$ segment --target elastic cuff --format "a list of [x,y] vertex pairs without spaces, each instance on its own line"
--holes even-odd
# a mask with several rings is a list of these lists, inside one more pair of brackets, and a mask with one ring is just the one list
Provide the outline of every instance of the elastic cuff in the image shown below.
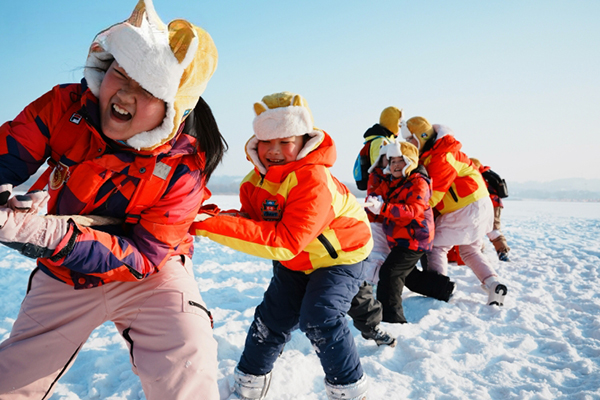
[[81,232],[76,223],[71,219],[68,220],[69,228],[64,238],[60,241],[56,249],[54,254],[48,259],[53,262],[57,262],[65,257],[70,254],[74,247],[78,236],[82,233]]

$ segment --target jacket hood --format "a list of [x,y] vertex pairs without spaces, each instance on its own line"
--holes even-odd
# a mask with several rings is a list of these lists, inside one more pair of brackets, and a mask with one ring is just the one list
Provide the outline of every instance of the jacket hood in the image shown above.
[[445,126],[439,125],[433,125],[435,131],[437,135],[437,137],[432,147],[421,154],[420,158],[422,159],[434,152],[449,152],[458,151],[462,148],[462,144],[455,138],[451,129]]
[[409,174],[411,175],[415,173],[418,173],[424,176],[429,182],[430,180],[430,178],[428,173],[426,169],[423,165],[419,165]]
[[453,136],[454,138],[454,133],[452,129],[447,126],[438,124],[432,124],[433,128],[437,135],[435,140],[437,141],[438,140],[446,136]]
[[395,136],[394,133],[389,130],[380,124],[378,123],[376,124],[375,124],[371,127],[367,129],[367,131],[363,134],[363,138],[367,139],[371,136],[382,136],[386,137]]

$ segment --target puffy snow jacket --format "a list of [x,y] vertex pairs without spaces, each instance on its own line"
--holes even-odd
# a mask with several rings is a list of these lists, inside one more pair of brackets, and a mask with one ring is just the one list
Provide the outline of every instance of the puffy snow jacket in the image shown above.
[[435,228],[432,209],[429,204],[432,191],[431,182],[424,168],[420,165],[407,178],[383,180],[369,195],[381,195],[384,202],[379,216],[383,217],[383,227],[390,248],[400,246],[419,251],[431,251]]
[[370,228],[366,214],[356,199],[342,183],[332,176],[328,168],[332,166],[336,157],[335,144],[326,132],[323,141],[303,158],[283,165],[271,166],[263,177],[256,167],[243,180],[240,187],[241,212],[248,214],[249,218],[220,215],[192,224],[191,233],[204,236],[237,250],[268,259],[278,260],[289,269],[309,273],[318,268],[359,262],[367,257],[373,246]]
[[437,138],[432,148],[420,155],[420,163],[425,166],[432,181],[433,193],[429,204],[442,214],[450,213],[489,195],[484,180],[477,168],[465,154],[461,152],[462,144],[454,138],[450,129],[444,126],[433,125]]
[[168,259],[175,255],[191,255],[193,239],[188,231],[204,197],[203,156],[195,152],[195,138],[183,134],[149,152],[141,152],[118,144],[100,134],[97,98],[87,89],[84,79],[81,84],[59,85],[29,105],[12,121],[7,122],[0,127],[0,183],[23,184],[47,160],[54,168],[48,184],[50,197],[47,213],[60,215],[87,214],[117,217],[129,222],[122,225],[96,229],[78,226],[72,222],[69,232],[51,257],[38,259],[38,266],[49,275],[78,289],[98,286],[113,281],[129,281],[142,279],[159,270]]

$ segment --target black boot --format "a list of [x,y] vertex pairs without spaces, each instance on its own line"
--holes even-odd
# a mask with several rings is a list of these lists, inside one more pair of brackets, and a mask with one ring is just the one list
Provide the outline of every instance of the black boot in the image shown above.
[[396,339],[389,334],[389,333],[382,330],[379,325],[377,325],[369,330],[362,333],[362,337],[369,340],[374,340],[378,346],[383,345],[387,345],[391,347],[395,347],[396,343]]
[[450,280],[447,276],[442,275],[434,271],[421,271],[415,268],[411,272],[407,277],[404,285],[413,292],[447,302],[450,298],[455,290],[456,284]]

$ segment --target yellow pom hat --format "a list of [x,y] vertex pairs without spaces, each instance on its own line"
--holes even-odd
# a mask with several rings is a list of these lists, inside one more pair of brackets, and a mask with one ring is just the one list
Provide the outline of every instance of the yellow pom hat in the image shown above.
[[255,117],[253,123],[254,136],[246,143],[246,152],[251,161],[255,164],[261,173],[266,173],[266,169],[261,165],[257,152],[258,142],[297,136],[308,135],[309,139],[297,156],[297,160],[302,159],[322,142],[324,138],[324,132],[314,126],[312,113],[306,100],[300,95],[285,91],[264,96],[261,101],[254,104]]
[[380,118],[379,124],[381,125],[390,131],[397,137],[400,130],[400,121],[402,117],[402,110],[394,106],[389,106],[382,111]]
[[419,145],[417,149],[421,149],[426,142],[432,137],[434,133],[434,129],[427,119],[423,117],[418,116],[411,118],[404,123],[402,123],[401,129],[402,135],[404,139],[409,139],[412,135],[416,138]]
[[126,141],[128,145],[138,150],[151,150],[172,139],[177,133],[181,124],[196,105],[207,84],[217,67],[218,55],[214,42],[207,32],[185,20],[177,19],[166,25],[161,21],[154,8],[152,0],[139,0],[130,18],[99,33],[95,38],[90,48],[84,74],[89,87],[93,94],[98,97],[102,81],[113,60],[116,60],[129,76],[154,96],[164,101],[166,105],[166,115],[161,125],[150,131],[138,133]]

